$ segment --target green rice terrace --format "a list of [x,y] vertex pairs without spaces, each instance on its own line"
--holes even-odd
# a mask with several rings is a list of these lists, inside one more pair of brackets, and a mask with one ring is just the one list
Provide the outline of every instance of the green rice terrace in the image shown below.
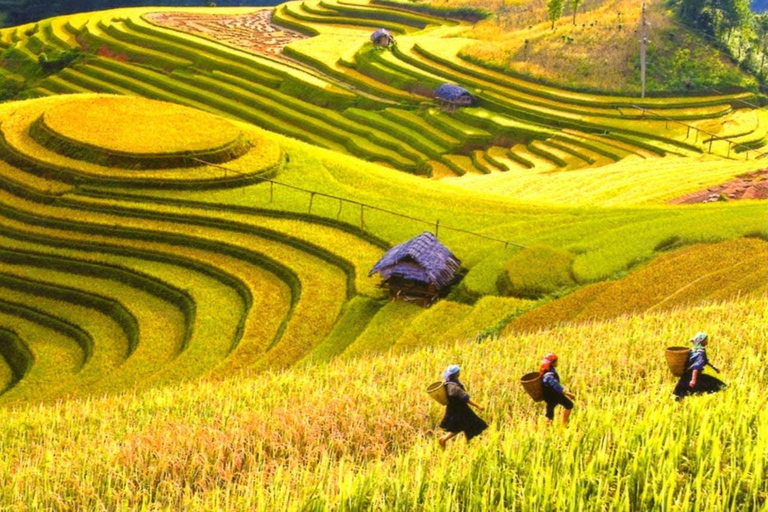
[[[768,115],[757,92],[638,98],[575,92],[465,60],[470,23],[403,8],[399,3],[356,0],[291,1],[273,8],[129,8],[63,16],[0,31],[0,79],[9,100],[0,105],[0,396],[10,426],[0,437],[0,475],[15,486],[0,501],[33,509],[284,510],[636,510],[685,510],[693,492],[706,486],[704,511],[765,507],[766,416],[761,401],[768,269]],[[475,382],[500,391],[490,402],[493,443],[458,464],[468,478],[457,482],[431,437],[434,419],[420,384],[452,359],[472,362]],[[686,332],[710,328],[721,333],[735,389],[726,400],[679,411],[649,395],[667,384],[655,350]],[[537,445],[543,433],[528,430],[534,407],[518,395],[519,376],[537,364],[552,339],[585,375],[576,383],[593,392],[566,435]],[[457,280],[432,304],[392,299],[371,270],[391,248],[429,230],[461,261]],[[683,448],[672,471],[650,469],[675,429],[655,412],[680,413],[722,430],[726,405],[757,413],[728,443],[707,429],[708,447]],[[444,83],[460,85],[474,100],[460,107],[434,95]],[[643,357],[610,377],[599,361],[608,354]],[[575,481],[548,503],[555,465]],[[596,453],[583,462],[546,462],[561,449]],[[621,422],[635,414],[643,428],[658,425],[651,443]],[[382,27],[396,42],[381,48],[369,36]],[[700,467],[712,483],[680,483]],[[630,398],[599,394],[623,386],[637,393]],[[53,445],[63,454],[60,466],[42,452]],[[515,505],[522,486],[539,497]],[[710,467],[701,451],[725,454]],[[529,454],[545,471],[523,469]],[[510,475],[499,488],[487,486],[500,475]],[[400,415],[382,419],[378,404]],[[633,476],[603,485],[600,477]],[[516,430],[505,438],[502,431],[514,420]],[[739,359],[750,343],[756,354]]]
[[[0,231],[0,322],[8,338],[1,371],[4,403],[141,388],[204,376],[226,376],[331,359],[553,326],[560,322],[596,318],[765,292],[765,203],[732,200],[723,192],[715,204],[667,205],[675,199],[751,174],[746,184],[760,198],[768,120],[754,93],[644,99],[569,92],[489,69],[458,57],[468,24],[365,2],[289,2],[271,10],[238,8],[155,10],[135,8],[65,16],[2,31],[4,81],[26,84],[25,95],[39,98],[3,104],[0,122],[0,210],[4,219]],[[370,271],[388,248],[429,229],[462,261],[464,279],[430,309],[387,298]],[[435,102],[431,92],[444,82],[461,84],[477,98],[473,106],[447,109]],[[375,27],[389,28],[397,43],[382,49],[368,40]],[[262,29],[254,36],[227,40],[221,35],[250,22]],[[702,245],[728,257],[719,259],[693,248]],[[646,290],[640,302],[630,291],[639,286]],[[661,263],[673,255],[678,266]]]

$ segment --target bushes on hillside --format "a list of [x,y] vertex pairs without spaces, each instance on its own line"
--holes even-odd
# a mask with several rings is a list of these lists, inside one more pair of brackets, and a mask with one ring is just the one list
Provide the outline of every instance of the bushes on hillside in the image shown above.
[[527,298],[537,298],[577,284],[571,271],[575,255],[567,251],[546,246],[540,245],[526,248],[510,259],[506,265],[505,272],[501,274],[497,283],[500,292],[505,295]]

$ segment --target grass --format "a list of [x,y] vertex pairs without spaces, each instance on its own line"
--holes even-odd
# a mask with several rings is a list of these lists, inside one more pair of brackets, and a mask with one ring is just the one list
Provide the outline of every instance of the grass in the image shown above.
[[739,295],[758,291],[766,276],[764,261],[767,247],[765,241],[747,238],[714,244],[696,245],[659,256],[647,265],[616,281],[593,284],[527,313],[512,321],[507,332],[518,332],[552,327],[564,322],[585,322],[650,311],[661,311],[709,300],[732,300]]
[[[215,508],[267,510],[282,506],[288,510],[360,508],[381,504],[389,509],[484,510],[498,506],[528,510],[558,510],[572,503],[586,510],[631,509],[631,504],[685,511],[694,499],[703,510],[720,510],[729,503],[748,508],[758,506],[766,484],[761,476],[765,443],[759,393],[748,383],[761,378],[766,303],[764,298],[744,298],[736,302],[645,315],[477,344],[473,341],[401,354],[343,360],[308,370],[268,373],[256,379],[219,381],[152,390],[141,394],[16,409],[7,413],[2,446],[7,464],[0,467],[11,490],[6,503],[51,505],[63,496],[78,507],[135,508],[143,503],[164,509],[208,510]],[[442,411],[422,391],[448,362],[461,363],[472,398],[488,407],[483,414],[492,427],[467,450],[458,443],[445,454],[438,449],[433,432]],[[668,396],[675,383],[661,356],[665,346],[690,338],[692,325],[705,325],[713,340],[708,350],[730,387],[719,395],[673,403]],[[543,410],[525,395],[516,380],[554,346],[560,355],[562,379],[578,394],[569,429],[537,427]],[[559,485],[551,485],[556,467]],[[742,486],[726,485],[737,478]],[[77,472],[77,482],[66,476]]]

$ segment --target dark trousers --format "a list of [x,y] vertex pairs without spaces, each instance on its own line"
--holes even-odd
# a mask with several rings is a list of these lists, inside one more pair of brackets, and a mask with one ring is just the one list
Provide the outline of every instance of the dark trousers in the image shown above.
[[554,420],[554,413],[556,405],[562,405],[566,410],[571,410],[575,404],[567,397],[564,394],[553,391],[547,392],[545,389],[544,395],[544,399],[546,403],[546,417],[550,420]]

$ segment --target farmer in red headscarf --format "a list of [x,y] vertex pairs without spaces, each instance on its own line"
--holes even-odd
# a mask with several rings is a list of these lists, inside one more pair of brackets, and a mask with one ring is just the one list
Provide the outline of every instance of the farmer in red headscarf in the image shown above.
[[554,417],[554,410],[557,405],[563,406],[563,425],[567,424],[569,416],[574,404],[571,399],[575,398],[575,395],[566,391],[560,383],[556,368],[558,359],[555,353],[548,353],[543,359],[540,367],[539,374],[542,379],[542,388],[544,400],[546,403],[546,410],[547,424],[550,425]]

